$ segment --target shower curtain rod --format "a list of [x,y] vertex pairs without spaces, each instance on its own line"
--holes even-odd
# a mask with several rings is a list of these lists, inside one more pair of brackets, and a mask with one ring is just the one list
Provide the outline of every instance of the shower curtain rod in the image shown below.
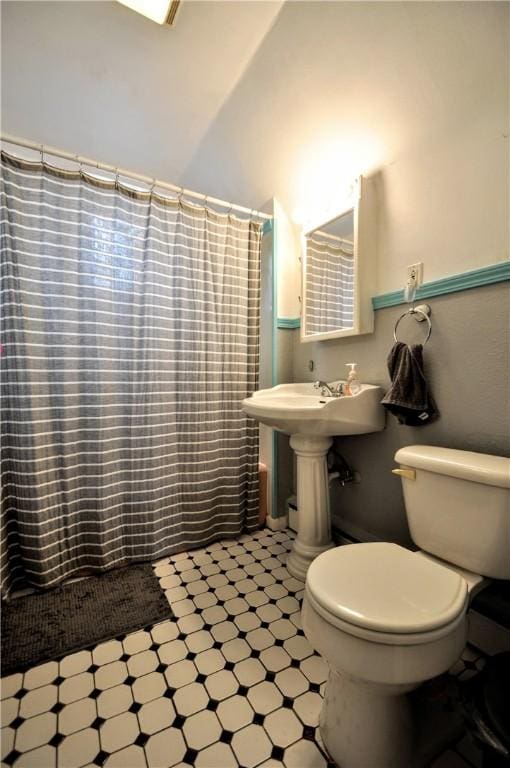
[[350,240],[326,232],[318,229],[313,231],[313,235],[318,234],[324,237],[343,243],[352,247],[354,247],[354,242]]
[[45,154],[73,161],[79,164],[114,173],[118,176],[125,176],[150,185],[151,189],[156,186],[177,193],[177,197],[183,196],[200,200],[205,204],[209,203],[226,208],[230,211],[235,211],[266,220],[273,219],[272,215],[251,209],[200,193],[147,176],[101,162],[52,147],[27,140],[7,134],[1,134],[0,141],[10,144],[30,149],[39,152],[43,158]]

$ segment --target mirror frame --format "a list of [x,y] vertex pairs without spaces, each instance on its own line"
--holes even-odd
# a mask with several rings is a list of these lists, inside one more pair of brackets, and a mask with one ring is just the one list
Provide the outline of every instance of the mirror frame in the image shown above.
[[[374,211],[372,186],[367,178],[360,176],[353,186],[351,204],[334,214],[326,221],[321,221],[301,233],[301,308],[300,341],[306,343],[372,333],[374,329],[374,320],[372,302],[372,297],[375,293],[376,276],[375,271],[375,233],[376,225]],[[353,324],[352,328],[335,330],[314,334],[306,334],[306,292],[307,238],[316,229],[326,226],[339,217],[353,211],[354,225],[354,279],[353,283],[354,293]]]

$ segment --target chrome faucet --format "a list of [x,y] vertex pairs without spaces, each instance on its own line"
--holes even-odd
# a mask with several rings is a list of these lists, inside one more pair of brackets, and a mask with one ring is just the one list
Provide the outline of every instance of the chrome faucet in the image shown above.
[[326,382],[322,381],[317,381],[313,384],[315,389],[320,389],[322,397],[340,397],[343,393],[342,388],[342,384],[340,383],[334,388]]

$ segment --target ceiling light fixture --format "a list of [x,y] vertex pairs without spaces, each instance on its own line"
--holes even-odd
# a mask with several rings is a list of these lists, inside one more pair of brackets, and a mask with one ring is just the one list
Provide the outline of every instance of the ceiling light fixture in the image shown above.
[[143,15],[155,22],[162,25],[163,24],[173,25],[180,2],[180,0],[118,0],[118,2]]

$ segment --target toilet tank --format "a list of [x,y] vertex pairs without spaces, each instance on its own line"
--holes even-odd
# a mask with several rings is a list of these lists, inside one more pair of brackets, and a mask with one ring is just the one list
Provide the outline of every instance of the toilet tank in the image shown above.
[[402,469],[414,470],[415,478],[402,476],[403,490],[407,516],[412,539],[419,548],[446,561],[483,576],[496,579],[510,579],[510,459],[502,457],[431,446],[408,446],[397,451],[395,459]]

